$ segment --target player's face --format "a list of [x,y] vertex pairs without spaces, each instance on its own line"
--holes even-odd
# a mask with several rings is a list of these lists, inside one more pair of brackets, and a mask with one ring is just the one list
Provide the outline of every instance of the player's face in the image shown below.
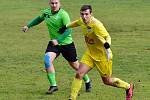
[[58,0],[50,0],[49,4],[51,8],[51,9],[53,12],[57,12],[60,8],[60,1]]
[[88,24],[90,21],[91,16],[90,9],[86,9],[88,10],[80,11],[80,15],[82,19],[85,24]]

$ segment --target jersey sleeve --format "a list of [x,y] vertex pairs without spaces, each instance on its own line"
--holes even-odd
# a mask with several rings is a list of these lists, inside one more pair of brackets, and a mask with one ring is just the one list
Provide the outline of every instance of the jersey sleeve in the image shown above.
[[105,28],[102,23],[99,23],[95,25],[95,33],[99,40],[104,44],[105,42],[109,42],[107,43],[111,44],[111,38],[109,34]]
[[72,28],[80,26],[80,20],[76,20],[74,21],[69,24],[68,23],[66,27],[68,28]]
[[43,20],[44,22],[44,18],[47,13],[48,13],[48,9],[44,9],[46,10],[43,10],[41,15],[39,16],[38,16],[32,20],[28,22],[27,26],[30,28],[41,23]]
[[50,9],[48,8],[43,10],[41,15],[40,16],[40,17],[43,21],[44,19],[48,14],[49,16],[49,13]]
[[[65,41],[63,40],[70,35],[72,31],[73,30],[69,28],[67,29],[66,29],[64,33],[60,35],[57,39],[58,43],[63,42],[61,41]],[[63,26],[69,24],[70,22],[70,18],[67,12],[64,11],[61,15],[62,17],[62,22]]]
[[63,40],[71,34],[72,30],[70,29],[66,29],[64,33],[60,35],[57,39],[58,43],[62,42]]
[[63,25],[66,25],[70,23],[70,18],[67,12],[63,12],[62,15],[62,21]]
[[33,19],[34,20],[29,21],[27,25],[28,27],[29,28],[30,28],[41,23],[41,22],[44,20],[40,18],[40,16],[37,17]]

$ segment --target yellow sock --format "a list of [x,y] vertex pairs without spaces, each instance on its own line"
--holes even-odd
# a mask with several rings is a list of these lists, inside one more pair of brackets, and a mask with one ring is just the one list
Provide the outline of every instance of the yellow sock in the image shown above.
[[71,96],[72,100],[76,100],[76,98],[82,85],[82,80],[75,78],[74,79],[72,83],[71,92]]
[[118,78],[112,78],[113,82],[113,85],[119,88],[122,88],[126,89],[126,90],[130,88],[130,84],[126,83],[128,82],[123,81]]

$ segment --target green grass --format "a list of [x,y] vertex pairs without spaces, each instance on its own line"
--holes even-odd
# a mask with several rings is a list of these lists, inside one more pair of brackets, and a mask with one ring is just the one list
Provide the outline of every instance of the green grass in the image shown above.
[[[43,58],[46,46],[49,39],[47,29],[43,23],[35,27],[26,33],[21,32],[21,27],[25,25],[31,19],[40,14],[42,9],[48,7],[47,0],[13,0],[9,1],[5,0],[1,0],[0,7],[1,16],[0,17],[0,83],[0,100],[62,100],[66,100],[70,92],[70,87],[72,80],[74,76],[74,72],[69,66],[65,60],[60,56],[55,62],[56,74],[59,90],[56,94],[52,95],[44,95],[48,87],[48,82],[46,77],[46,73],[42,71],[44,67],[43,63]],[[150,83],[149,79],[150,75],[150,61],[149,63],[150,55],[150,27],[149,29],[150,21],[149,13],[150,7],[150,0],[71,0],[62,0],[62,5],[69,13],[72,21],[79,17],[79,9],[82,4],[92,4],[95,17],[102,21],[105,26],[109,32],[112,38],[112,48],[114,57],[113,61],[113,75],[122,79],[128,82],[132,79],[135,84],[135,88],[134,93],[133,100],[150,100]],[[93,81],[93,89],[91,93],[84,93],[84,84],[81,90],[81,94],[78,98],[78,100],[124,100],[125,96],[125,92],[123,89],[119,89],[107,86],[104,85],[101,80],[97,72],[94,68],[89,74]],[[79,59],[81,56],[85,49],[83,37],[79,28],[76,28],[73,33],[73,37],[75,41]]]

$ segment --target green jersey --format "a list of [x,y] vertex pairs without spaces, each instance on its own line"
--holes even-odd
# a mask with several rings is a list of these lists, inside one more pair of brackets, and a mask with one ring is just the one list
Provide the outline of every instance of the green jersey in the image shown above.
[[45,21],[46,26],[47,25],[49,33],[49,35],[51,39],[55,39],[58,40],[59,45],[64,45],[72,43],[73,42],[70,32],[71,34],[71,29],[67,29],[64,33],[66,34],[62,34],[58,33],[59,28],[60,28],[69,23],[70,23],[70,19],[68,14],[65,10],[61,9],[57,12],[53,14],[54,13],[52,13],[50,8],[48,8],[44,10],[43,11],[41,16],[39,16],[33,20],[27,25],[29,28],[40,23],[40,22]]

